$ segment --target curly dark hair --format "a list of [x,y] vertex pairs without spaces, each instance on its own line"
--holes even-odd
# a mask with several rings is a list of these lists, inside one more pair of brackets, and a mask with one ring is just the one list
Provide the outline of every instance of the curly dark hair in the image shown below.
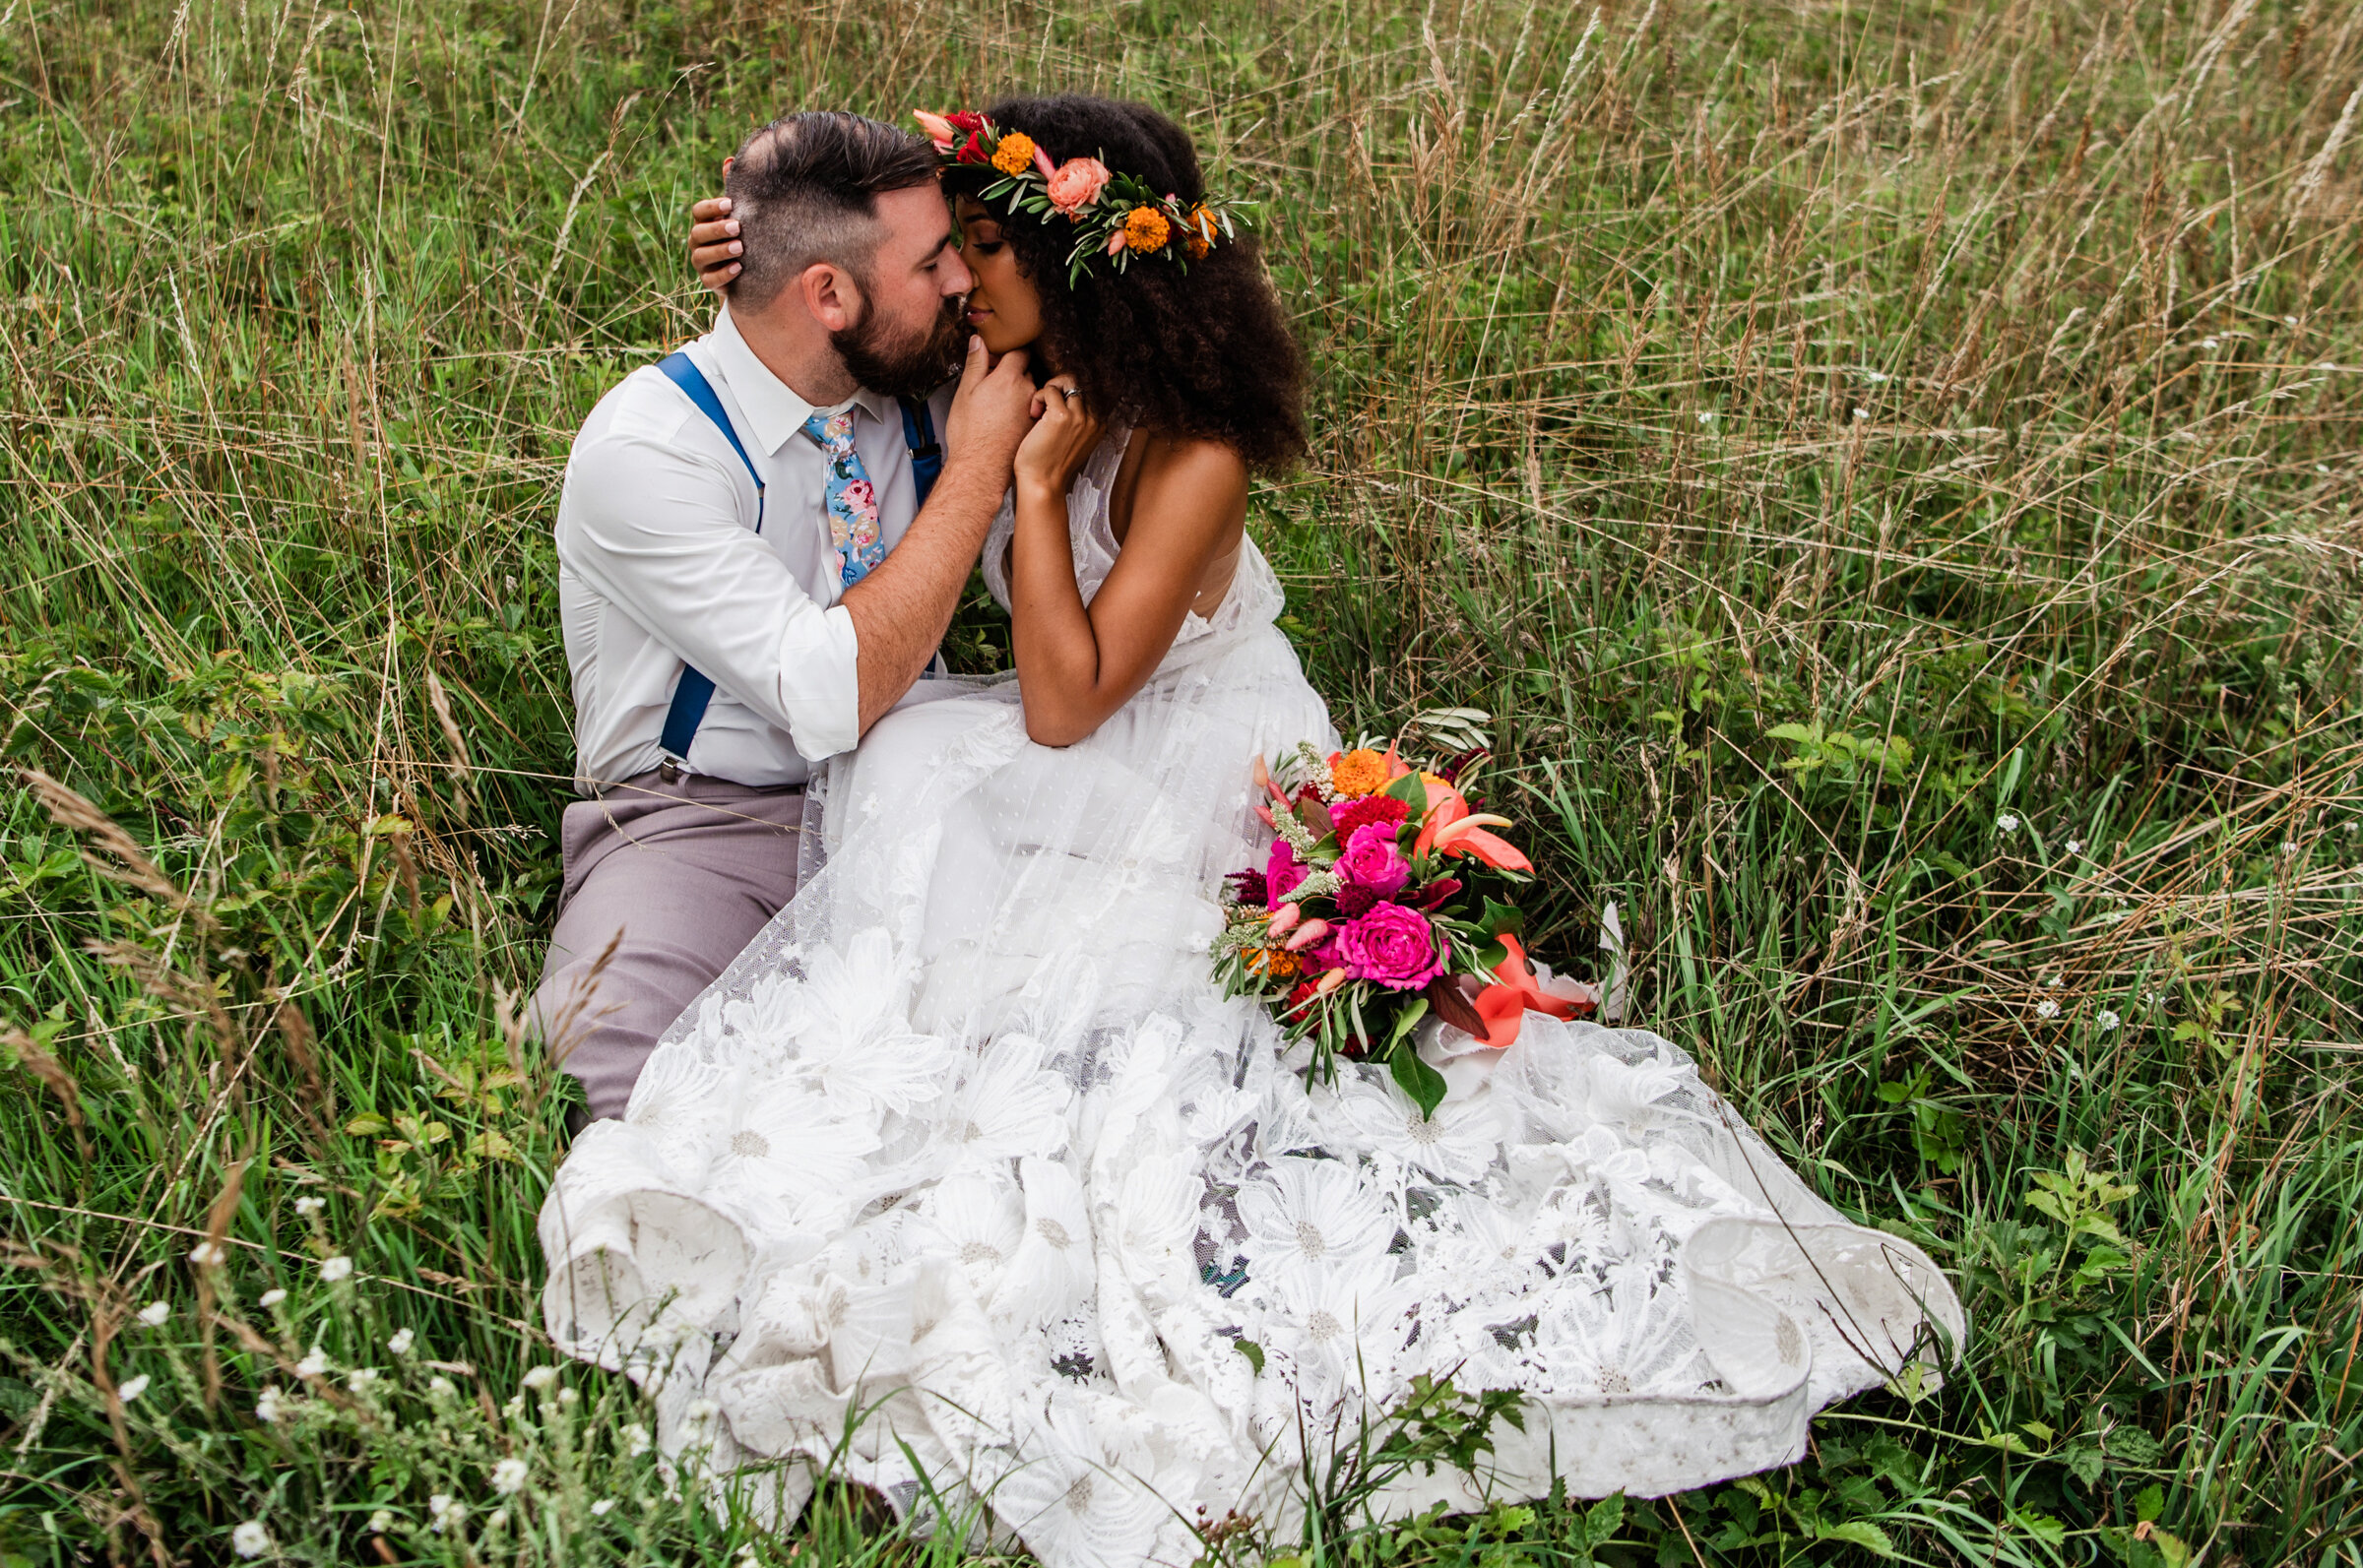
[[[1252,241],[1244,231],[1186,266],[1144,258],[1119,277],[1106,263],[1068,288],[1066,260],[1074,242],[1064,218],[1006,217],[996,208],[1004,239],[1042,298],[1043,351],[1057,370],[1073,376],[1088,407],[1102,417],[1221,442],[1258,473],[1281,470],[1304,453],[1303,359]],[[1025,132],[1056,161],[1088,156],[1188,203],[1203,200],[1206,185],[1188,136],[1170,118],[1144,104],[1085,95],[1002,98],[985,111],[999,128]],[[990,170],[954,166],[943,177],[947,196],[973,195],[996,177]]]

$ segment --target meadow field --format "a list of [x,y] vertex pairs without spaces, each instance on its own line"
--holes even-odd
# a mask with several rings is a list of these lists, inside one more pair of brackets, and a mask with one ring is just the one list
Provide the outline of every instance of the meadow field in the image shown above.
[[[1290,588],[1288,629],[1349,734],[1450,703],[1495,715],[1494,803],[1540,852],[1530,943],[1582,969],[1606,900],[1624,912],[1639,1021],[1675,1039],[1830,1203],[1921,1243],[1956,1278],[1972,1326],[1952,1376],[1834,1409],[1797,1467],[1669,1499],[1558,1500],[1380,1528],[1359,1506],[1378,1468],[1486,1440],[1461,1405],[1339,1460],[1296,1543],[1215,1529],[1209,1560],[1427,1564],[2363,1564],[2363,7],[2346,0],[0,0],[0,1563],[948,1563],[954,1543],[901,1540],[839,1490],[783,1538],[665,1481],[622,1382],[553,1358],[540,1333],[535,1210],[563,1146],[567,1095],[516,1024],[550,918],[572,748],[549,528],[570,434],[606,387],[703,328],[682,218],[744,129],[790,106],[852,105],[890,119],[1027,87],[1120,92],[1175,113],[1242,190],[1313,366],[1314,452],[1298,475],[1256,491],[1249,524]],[[997,667],[1006,628],[976,590],[951,638],[961,667]]]

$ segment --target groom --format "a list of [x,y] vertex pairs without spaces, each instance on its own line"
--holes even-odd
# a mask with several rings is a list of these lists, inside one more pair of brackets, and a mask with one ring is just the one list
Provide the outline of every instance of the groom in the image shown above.
[[620,1116],[654,1041],[795,893],[803,786],[813,767],[851,747],[927,670],[1009,479],[1035,392],[1020,351],[991,364],[980,342],[961,344],[958,310],[968,288],[926,141],[847,112],[792,113],[749,136],[726,171],[744,255],[712,331],[661,364],[636,371],[601,400],[573,443],[555,527],[562,620],[576,709],[578,801],[564,812],[562,901],[534,1012],[545,1048],[585,1086],[590,1118]]

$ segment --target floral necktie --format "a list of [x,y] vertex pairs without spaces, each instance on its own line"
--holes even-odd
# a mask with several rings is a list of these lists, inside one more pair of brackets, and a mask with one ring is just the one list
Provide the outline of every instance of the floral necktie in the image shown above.
[[828,464],[825,502],[829,518],[832,543],[840,556],[842,585],[850,588],[877,566],[884,556],[876,493],[854,443],[854,414],[851,408],[831,414],[814,412],[801,428],[820,448]]

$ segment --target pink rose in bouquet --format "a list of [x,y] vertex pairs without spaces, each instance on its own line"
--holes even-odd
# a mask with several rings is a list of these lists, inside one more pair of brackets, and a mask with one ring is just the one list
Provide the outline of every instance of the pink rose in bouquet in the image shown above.
[[1305,880],[1309,870],[1297,860],[1294,850],[1285,840],[1275,840],[1264,871],[1266,909],[1278,909],[1286,896]]
[[1392,990],[1420,990],[1429,985],[1444,969],[1444,954],[1438,950],[1431,920],[1421,914],[1393,904],[1379,904],[1363,915],[1337,927],[1326,948],[1329,957],[1356,978],[1367,979]]
[[1396,845],[1397,829],[1393,823],[1373,822],[1354,829],[1335,866],[1345,882],[1363,887],[1382,898],[1392,898],[1409,880],[1410,866]]

